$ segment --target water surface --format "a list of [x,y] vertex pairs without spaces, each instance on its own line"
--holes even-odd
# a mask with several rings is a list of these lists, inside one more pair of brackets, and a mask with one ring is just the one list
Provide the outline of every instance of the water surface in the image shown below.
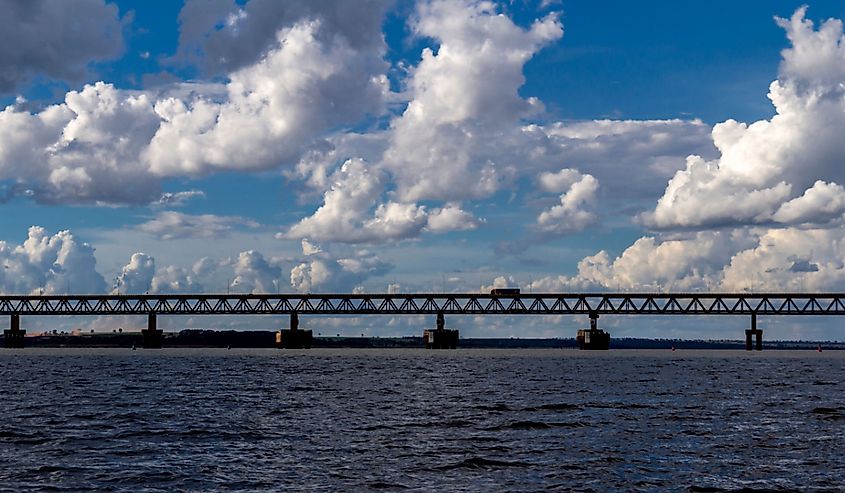
[[398,349],[280,351],[276,350],[172,349],[30,349],[0,351],[0,491],[305,491],[531,491],[546,490],[737,491],[762,490],[841,491],[845,470],[845,352],[779,351],[672,351],[482,350],[433,351]]

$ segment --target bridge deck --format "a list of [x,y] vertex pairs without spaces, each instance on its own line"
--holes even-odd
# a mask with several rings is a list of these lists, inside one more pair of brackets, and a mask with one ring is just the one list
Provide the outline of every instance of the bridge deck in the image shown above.
[[41,315],[108,315],[179,314],[188,315],[263,314],[366,315],[427,314],[517,315],[623,314],[662,315],[845,315],[845,293],[618,293],[528,293],[512,295],[499,295],[467,293],[353,294],[225,294],[47,295],[0,296],[0,314]]

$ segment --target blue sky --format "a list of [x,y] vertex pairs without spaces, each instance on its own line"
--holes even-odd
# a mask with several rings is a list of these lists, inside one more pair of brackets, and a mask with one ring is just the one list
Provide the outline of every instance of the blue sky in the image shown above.
[[[842,33],[845,5],[839,1],[705,2],[491,2],[464,0],[333,2],[230,0],[173,2],[70,0],[63,2],[4,2],[0,55],[0,183],[5,200],[0,221],[0,257],[7,266],[0,287],[5,293],[128,291],[377,291],[482,290],[507,285],[535,291],[610,290],[840,290],[845,284],[845,175],[845,44]],[[466,332],[481,335],[554,335],[554,321],[506,323],[466,320]],[[774,333],[791,338],[809,334],[836,338],[836,331],[779,320]],[[660,323],[621,323],[632,335],[661,336]],[[388,321],[371,329],[386,334],[417,331],[407,321]],[[672,326],[679,336],[696,337],[701,320]],[[715,325],[714,335],[734,336],[738,329]],[[245,328],[253,321],[219,322]]]

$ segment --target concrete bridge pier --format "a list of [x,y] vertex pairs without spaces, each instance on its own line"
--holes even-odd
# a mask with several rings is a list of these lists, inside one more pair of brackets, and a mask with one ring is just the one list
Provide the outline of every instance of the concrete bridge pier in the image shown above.
[[143,340],[141,345],[145,349],[162,349],[162,337],[163,331],[158,329],[157,328],[157,318],[156,313],[150,312],[148,315],[148,325],[147,329],[141,331]]
[[441,312],[437,312],[436,325],[435,330],[426,329],[423,333],[423,338],[426,349],[456,349],[459,337],[459,331],[455,329],[445,329],[445,315]]
[[746,350],[751,352],[752,348],[752,336],[755,340],[754,348],[758,351],[762,351],[762,335],[763,331],[757,328],[757,323],[756,314],[751,314],[751,328],[745,331],[746,339]]
[[605,350],[609,349],[610,336],[609,333],[598,328],[598,323],[599,313],[595,311],[589,311],[590,329],[582,329],[578,330],[576,340],[580,349],[585,350]]
[[276,347],[282,349],[310,349],[313,338],[313,334],[311,330],[300,330],[298,314],[294,312],[290,316],[290,328],[286,330],[283,329],[276,332]]
[[25,330],[20,330],[20,315],[17,313],[12,313],[10,317],[10,327],[8,330],[4,330],[4,339],[6,348],[17,348],[19,349],[24,347],[24,342]]

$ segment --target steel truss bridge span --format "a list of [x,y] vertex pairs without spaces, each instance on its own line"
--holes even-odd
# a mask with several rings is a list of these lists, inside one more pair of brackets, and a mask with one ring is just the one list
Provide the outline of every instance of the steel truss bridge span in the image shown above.
[[476,315],[679,315],[845,315],[845,293],[647,293],[609,292],[605,293],[531,293],[508,295],[464,293],[350,294],[236,294],[44,295],[0,296],[0,315],[283,315],[287,314],[310,315],[420,315],[431,314]]

